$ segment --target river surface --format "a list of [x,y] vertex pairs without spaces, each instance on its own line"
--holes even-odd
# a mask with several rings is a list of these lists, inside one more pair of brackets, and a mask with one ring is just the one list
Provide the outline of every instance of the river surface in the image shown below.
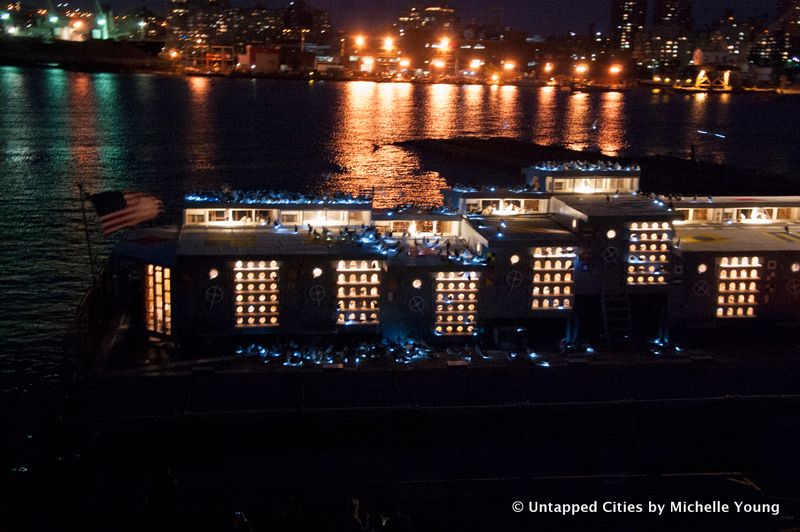
[[[91,192],[114,189],[147,191],[162,197],[172,218],[177,219],[182,194],[194,188],[262,188],[317,191],[375,192],[378,207],[396,202],[437,203],[444,181],[436,172],[423,170],[414,154],[387,144],[406,139],[445,138],[458,135],[499,136],[614,154],[666,154],[685,157],[694,143],[702,159],[796,176],[800,163],[800,99],[774,96],[654,94],[648,91],[596,94],[572,94],[548,88],[279,81],[121,74],[85,74],[59,70],[0,67],[0,259],[0,391],[18,390],[58,379],[62,335],[91,277],[77,186],[82,183]],[[107,257],[110,242],[103,242],[91,211],[90,226],[95,252]],[[697,130],[718,133],[726,138],[701,134]]]

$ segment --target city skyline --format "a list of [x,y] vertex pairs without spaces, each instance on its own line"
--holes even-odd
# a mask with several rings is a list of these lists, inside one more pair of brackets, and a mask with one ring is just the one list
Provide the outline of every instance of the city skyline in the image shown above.
[[[501,8],[509,26],[545,37],[559,35],[572,31],[583,35],[588,29],[590,24],[594,24],[599,31],[608,32],[612,0],[536,0],[532,3],[521,0],[498,0],[488,3],[477,0],[457,0],[452,2],[463,23],[481,17],[487,7],[494,6]],[[408,0],[385,0],[368,4],[349,0],[313,0],[308,4],[329,12],[333,27],[338,30],[349,31],[357,30],[370,31],[387,28],[396,22],[398,15],[414,3]],[[696,27],[708,24],[718,19],[726,9],[733,9],[739,18],[764,17],[768,20],[775,18],[778,4],[777,0],[705,0],[693,3],[692,14]],[[117,12],[124,12],[142,7],[160,10],[166,10],[166,2],[159,0],[116,0],[108,4]],[[258,5],[277,7],[287,4],[283,1],[271,0],[263,2],[244,0],[231,0],[230,4],[235,7],[248,7]],[[85,9],[94,9],[94,2],[82,1],[69,3]],[[648,11],[652,14],[653,2],[648,2]],[[38,1],[30,3],[38,6]]]

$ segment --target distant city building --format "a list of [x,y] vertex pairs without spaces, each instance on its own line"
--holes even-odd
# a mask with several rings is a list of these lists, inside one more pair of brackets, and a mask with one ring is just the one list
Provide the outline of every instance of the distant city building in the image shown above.
[[800,67],[800,25],[800,0],[781,0],[778,4],[779,15],[776,21],[763,31],[755,44],[750,58],[759,65],[776,67],[780,69]]
[[677,71],[684,68],[692,63],[695,46],[695,39],[692,29],[691,0],[656,0],[653,11],[653,22],[647,38],[637,49],[635,54],[638,60],[652,69],[660,71]]
[[459,20],[456,13],[456,9],[450,4],[445,2],[441,4],[433,4],[421,7],[416,5],[411,7],[403,14],[399,17],[396,26],[401,36],[410,31],[425,29],[434,32],[458,32]]
[[284,42],[329,42],[332,37],[330,19],[328,13],[322,10],[311,7],[302,0],[297,0],[289,3],[283,14],[283,22],[280,37]]
[[632,51],[637,38],[645,29],[646,17],[646,0],[613,0],[612,4],[611,19],[610,25],[611,31],[612,47],[619,50],[628,51]]
[[687,29],[692,29],[692,4],[691,0],[655,0],[653,11],[653,26],[666,25],[677,25]]

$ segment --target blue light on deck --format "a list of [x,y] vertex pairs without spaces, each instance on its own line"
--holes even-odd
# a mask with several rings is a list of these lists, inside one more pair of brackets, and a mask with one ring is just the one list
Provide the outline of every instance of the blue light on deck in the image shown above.
[[549,362],[547,361],[542,361],[537,364],[541,367],[549,368],[550,366]]
[[505,235],[501,232],[498,232],[497,235],[498,238],[501,238]]

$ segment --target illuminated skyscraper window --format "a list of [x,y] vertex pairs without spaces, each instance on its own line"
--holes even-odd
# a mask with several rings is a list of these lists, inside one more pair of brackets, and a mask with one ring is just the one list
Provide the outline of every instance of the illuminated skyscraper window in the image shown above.
[[146,270],[145,293],[145,314],[146,327],[150,332],[167,335],[171,334],[171,273],[170,268],[149,264]]
[[234,264],[234,281],[235,327],[240,328],[256,328],[277,327],[279,323],[279,287],[278,282],[279,266],[277,261],[257,260],[244,261],[240,260]]

